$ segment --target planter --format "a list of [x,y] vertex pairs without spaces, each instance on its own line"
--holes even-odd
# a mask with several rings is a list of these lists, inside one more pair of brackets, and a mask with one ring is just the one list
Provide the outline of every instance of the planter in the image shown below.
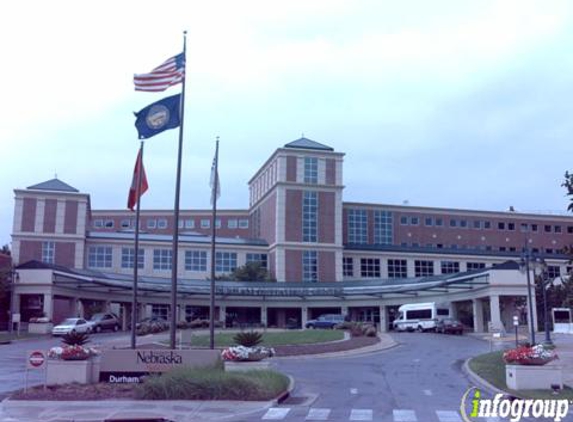
[[551,390],[553,386],[558,385],[561,390],[563,386],[562,367],[557,365],[540,366],[532,365],[516,365],[506,364],[506,381],[507,387],[513,390],[525,390],[538,389]]
[[225,361],[224,364],[225,371],[239,371],[260,370],[265,370],[270,368],[270,362],[267,360],[262,360],[258,361]]
[[74,383],[87,384],[92,383],[94,369],[93,367],[93,359],[83,360],[53,360],[49,359],[47,362],[47,370],[46,381],[47,385],[52,385]]
[[28,333],[35,334],[50,334],[52,331],[53,327],[53,323],[29,322],[31,323],[28,323]]

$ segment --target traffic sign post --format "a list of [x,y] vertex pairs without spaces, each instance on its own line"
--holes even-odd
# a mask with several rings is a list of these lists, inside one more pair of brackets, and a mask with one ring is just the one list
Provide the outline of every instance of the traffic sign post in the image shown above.
[[28,370],[44,370],[44,389],[46,386],[46,379],[47,357],[47,353],[42,350],[34,350],[32,351],[28,351],[26,357],[25,386],[25,392],[27,391],[28,385]]

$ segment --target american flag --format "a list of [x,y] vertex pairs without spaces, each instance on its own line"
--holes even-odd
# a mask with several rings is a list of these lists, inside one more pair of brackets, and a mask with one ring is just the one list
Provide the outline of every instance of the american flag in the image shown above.
[[135,91],[159,92],[163,91],[172,86],[182,82],[184,77],[185,67],[184,53],[180,54],[170,58],[147,74],[138,74],[134,75]]

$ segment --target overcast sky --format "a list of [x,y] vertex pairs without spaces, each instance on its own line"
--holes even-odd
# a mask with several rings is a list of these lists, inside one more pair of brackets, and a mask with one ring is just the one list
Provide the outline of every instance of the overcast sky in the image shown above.
[[[13,217],[13,188],[23,188],[55,177],[91,195],[93,209],[124,209],[138,145],[132,112],[166,96],[180,92],[180,85],[158,95],[133,91],[133,73],[145,73],[182,50],[182,30],[188,30],[187,83],[181,208],[207,208],[210,204],[208,183],[215,137],[220,136],[221,208],[248,208],[248,180],[275,149],[303,135],[345,153],[345,201],[385,203],[492,210],[506,210],[511,204],[519,211],[565,212],[568,201],[561,186],[564,172],[573,169],[573,21],[571,1],[442,1],[438,0],[384,1],[225,1],[179,2],[135,1],[88,2],[11,2],[3,7],[0,37],[2,45],[0,135],[3,161],[0,182],[0,243],[9,243]],[[142,202],[143,208],[173,208],[177,130],[170,130],[146,141],[145,165],[150,187]]]

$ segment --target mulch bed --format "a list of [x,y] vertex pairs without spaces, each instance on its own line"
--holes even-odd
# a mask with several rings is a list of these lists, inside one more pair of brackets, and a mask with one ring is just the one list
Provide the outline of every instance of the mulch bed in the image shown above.
[[353,337],[347,340],[327,343],[316,344],[296,345],[275,346],[276,357],[287,356],[328,353],[346,351],[373,345],[381,340],[377,337]]
[[[99,383],[86,385],[78,384],[71,384],[55,386],[50,386],[45,389],[41,386],[29,388],[27,392],[19,391],[11,395],[10,399],[15,400],[37,400],[66,401],[83,400],[87,401],[96,400],[131,400],[135,399],[135,385],[131,384],[119,384]],[[327,343],[315,344],[275,346],[276,357],[328,353],[346,351],[376,344],[381,340],[377,337],[353,337],[347,340]],[[153,347],[153,345],[141,345],[140,348],[148,348]]]

